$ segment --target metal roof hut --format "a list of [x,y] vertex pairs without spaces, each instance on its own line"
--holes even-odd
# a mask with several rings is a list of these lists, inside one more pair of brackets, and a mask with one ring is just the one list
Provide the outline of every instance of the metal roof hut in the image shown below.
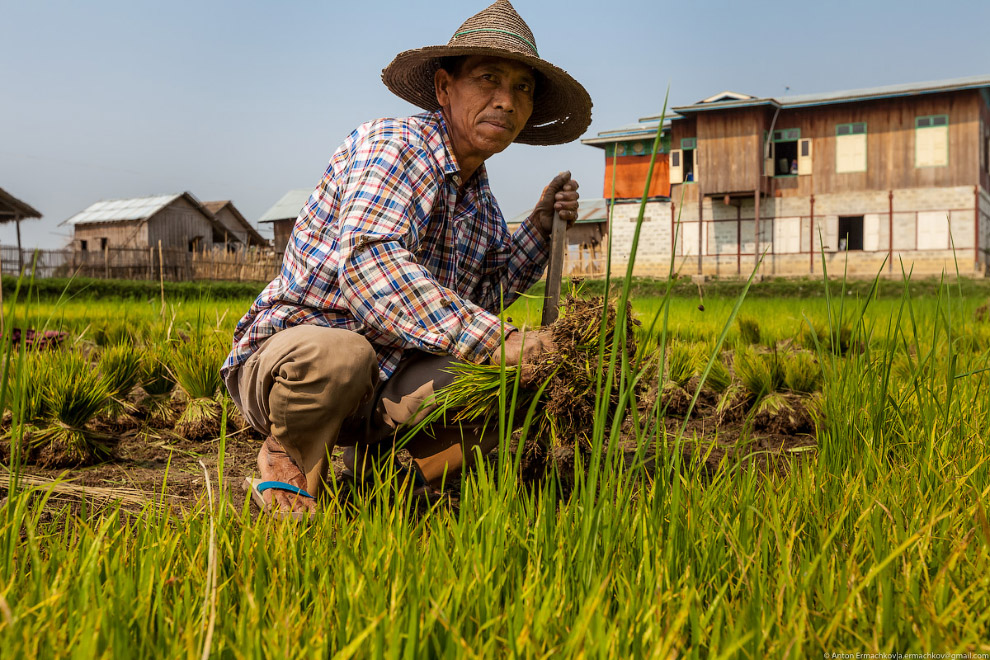
[[6,223],[12,221],[16,223],[16,228],[18,248],[18,266],[19,272],[23,267],[23,254],[21,242],[20,223],[21,219],[42,218],[41,213],[26,203],[11,195],[0,187],[0,224]]
[[166,249],[185,249],[190,252],[210,250],[215,242],[224,241],[225,227],[190,192],[102,201],[93,204],[61,223],[74,227],[73,248],[79,252],[101,251],[107,248],[144,248],[161,246]]
[[272,242],[274,249],[278,252],[284,252],[293,227],[302,209],[307,203],[312,191],[311,189],[295,189],[288,192],[261,216],[258,223],[272,223],[274,236]]
[[224,229],[224,243],[238,243],[247,247],[267,247],[269,243],[244,217],[229,199],[216,201],[203,202],[203,206],[211,212]]

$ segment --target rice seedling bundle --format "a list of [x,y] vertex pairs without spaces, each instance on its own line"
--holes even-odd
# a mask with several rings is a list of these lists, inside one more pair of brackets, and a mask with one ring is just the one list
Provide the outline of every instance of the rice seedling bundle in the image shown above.
[[[610,383],[605,381],[608,366],[613,357],[612,348],[616,330],[617,313],[614,304],[606,304],[604,297],[582,298],[567,296],[559,319],[548,327],[556,349],[544,355],[534,367],[532,376],[523,386],[516,408],[520,423],[537,390],[544,388],[528,438],[546,447],[589,445],[596,411],[596,389],[601,381],[602,396],[608,399],[606,414],[609,421],[619,405],[619,377],[617,368]],[[425,421],[424,425],[445,419],[456,422],[482,420],[489,424],[499,413],[501,366],[460,363],[452,367],[458,378],[436,395],[437,408]],[[636,353],[631,312],[626,311],[626,355],[631,361]],[[506,375],[510,388],[519,368],[506,368]],[[599,360],[602,341],[605,349]]]
[[668,381],[682,388],[686,387],[689,382],[696,373],[696,365],[694,353],[689,346],[682,342],[672,342],[668,348],[667,369]]
[[108,452],[102,441],[107,439],[86,426],[107,406],[111,396],[109,385],[101,373],[91,365],[85,357],[78,353],[61,353],[52,359],[42,391],[44,425],[30,436],[30,444],[39,454],[38,462],[43,465],[56,466],[80,464],[86,463]]
[[761,339],[761,335],[760,326],[757,320],[750,317],[740,316],[737,319],[740,335],[740,340],[745,344],[755,345],[760,343]]
[[227,350],[216,335],[204,335],[193,341],[185,341],[174,347],[169,358],[168,369],[186,396],[185,406],[176,423],[175,431],[186,438],[197,440],[215,436],[219,431],[221,407],[219,403],[222,381],[219,371]]
[[126,397],[139,382],[142,372],[142,361],[140,352],[136,351],[133,346],[127,343],[122,342],[105,349],[99,360],[99,369],[106,380],[110,394],[110,400],[105,411],[106,416],[112,421],[132,408],[126,402]]
[[737,376],[744,387],[748,397],[755,404],[768,394],[780,390],[784,382],[784,372],[777,352],[760,353],[748,348],[741,347],[736,352],[734,358],[734,368]]
[[784,361],[784,383],[787,389],[797,394],[809,394],[819,390],[821,382],[821,369],[812,355],[802,350],[788,355]]
[[20,366],[21,372],[19,376],[15,373],[18,368],[18,357],[13,357],[10,367],[11,372],[5,385],[7,390],[5,398],[14,420],[20,420],[26,424],[32,424],[43,418],[45,411],[44,391],[51,371],[51,363],[58,355],[44,352],[27,351],[20,357],[23,361]]
[[171,397],[176,385],[175,378],[169,368],[170,351],[167,343],[161,343],[148,347],[145,351],[142,361],[143,366],[140,384],[146,395],[142,403],[147,410],[147,418],[154,424],[167,427],[172,425],[175,415],[175,411],[171,403]]

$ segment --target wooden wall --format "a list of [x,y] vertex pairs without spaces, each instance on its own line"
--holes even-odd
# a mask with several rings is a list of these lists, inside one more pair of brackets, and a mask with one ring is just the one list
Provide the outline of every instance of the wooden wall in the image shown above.
[[[775,179],[783,196],[806,196],[816,192],[834,192],[976,185],[979,177],[979,139],[980,93],[976,89],[955,92],[781,111],[774,129],[800,128],[802,139],[812,138],[812,175],[797,177],[790,183],[786,177]],[[942,167],[915,167],[915,120],[917,116],[948,114],[949,124],[949,165]],[[864,121],[867,125],[867,168],[865,172],[836,173],[836,125]]]
[[228,206],[224,206],[215,215],[218,221],[222,224],[228,235],[227,239],[228,243],[238,242],[244,245],[248,245],[248,233],[235,216]]
[[195,238],[199,238],[197,249],[201,251],[211,249],[213,245],[213,234],[212,225],[203,213],[184,198],[180,197],[148,220],[148,245],[157,246],[160,239],[163,248],[188,248],[190,242]]
[[[649,168],[651,156],[620,156],[615,159],[615,198],[641,198],[644,190],[644,185]],[[657,155],[649,190],[649,197],[662,196],[668,196],[670,187],[669,170],[669,154],[663,153]],[[613,165],[613,158],[606,157],[603,196],[607,199],[612,199]]]
[[110,248],[140,248],[148,245],[147,240],[148,232],[147,225],[142,221],[129,221],[127,222],[99,223],[87,223],[74,226],[73,243],[73,249],[81,250],[81,241],[85,240],[87,244],[86,252],[101,252],[101,239],[106,238]]
[[272,222],[273,228],[273,247],[277,253],[284,253],[290,236],[295,223],[295,218],[289,219],[282,219]]
[[714,111],[699,113],[696,120],[698,144],[695,167],[696,179],[706,194],[716,194],[756,190],[763,167],[762,137],[768,123],[765,108],[745,108],[732,111]]

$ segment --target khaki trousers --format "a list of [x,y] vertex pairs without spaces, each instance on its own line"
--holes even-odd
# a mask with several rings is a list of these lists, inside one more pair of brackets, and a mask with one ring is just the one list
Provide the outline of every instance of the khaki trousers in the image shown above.
[[[455,358],[408,350],[394,375],[385,384],[379,383],[377,357],[371,344],[363,336],[347,330],[302,324],[283,330],[264,341],[242,366],[227,376],[227,388],[247,422],[262,434],[274,436],[305,474],[309,493],[320,493],[326,482],[330,456],[335,445],[389,449],[392,442],[436,407],[429,403],[435,392],[452,381],[453,376],[445,371]],[[497,429],[484,431],[479,424],[434,425],[417,434],[406,446],[421,473],[432,484],[437,485],[449,474],[456,474],[471,463],[477,446],[484,455],[498,445]]]

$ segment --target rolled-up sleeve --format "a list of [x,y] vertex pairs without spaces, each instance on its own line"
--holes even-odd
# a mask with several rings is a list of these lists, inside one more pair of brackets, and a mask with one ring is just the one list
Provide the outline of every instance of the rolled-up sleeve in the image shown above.
[[341,198],[338,279],[343,299],[355,318],[363,324],[363,333],[374,343],[406,349],[411,348],[437,354],[449,354],[468,361],[479,362],[487,358],[500,343],[502,322],[496,315],[439,284],[430,272],[419,263],[414,256],[431,214],[433,204],[442,190],[442,176],[433,169],[427,152],[400,142],[382,140],[361,146],[361,156],[353,162]]

